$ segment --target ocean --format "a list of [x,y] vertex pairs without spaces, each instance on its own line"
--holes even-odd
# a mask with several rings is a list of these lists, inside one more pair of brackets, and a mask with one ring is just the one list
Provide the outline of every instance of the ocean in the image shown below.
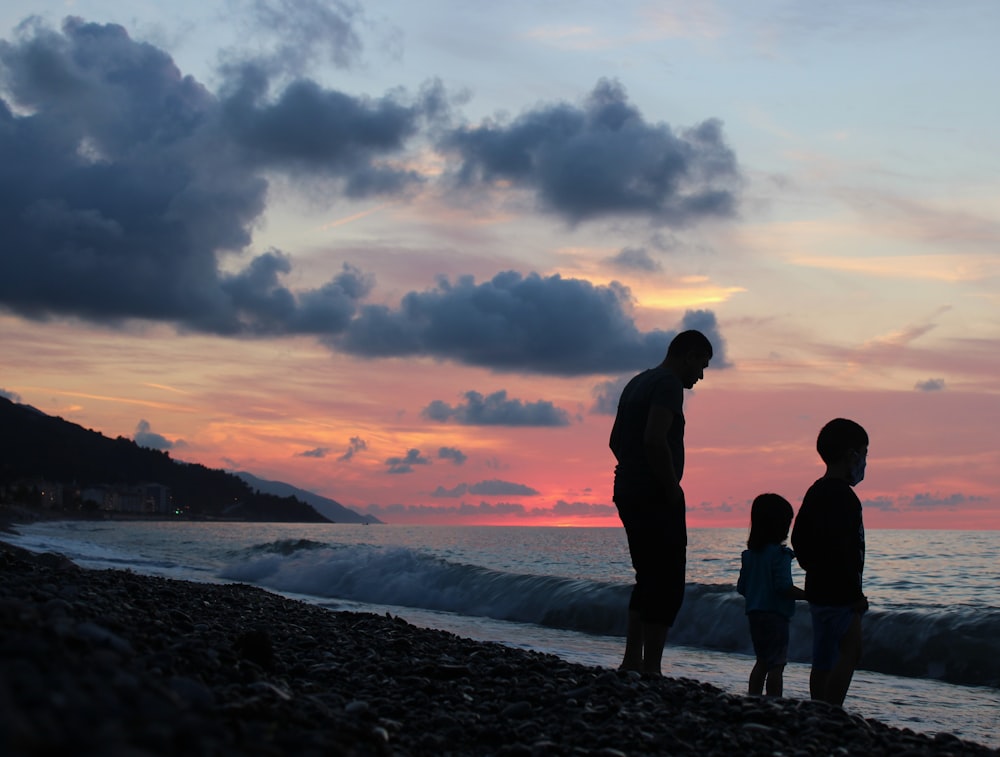
[[[335,610],[389,613],[419,626],[443,629],[466,637],[551,653],[576,663],[613,668],[620,663],[632,572],[622,528],[488,527],[108,521],[56,521],[19,526],[2,539],[32,550],[61,552],[84,567],[128,569],[138,573],[205,582],[246,583]],[[947,732],[1000,749],[1000,532],[868,530],[865,587],[871,606],[863,625],[865,652],[844,706],[849,712],[923,733]],[[707,682],[741,695],[754,660],[741,599],[734,589],[747,532],[742,529],[690,529],[686,599],[664,654],[664,674]],[[785,672],[785,697],[807,698],[811,630],[807,606],[800,602],[791,628],[790,663]],[[801,587],[803,574],[793,565],[793,577]]]

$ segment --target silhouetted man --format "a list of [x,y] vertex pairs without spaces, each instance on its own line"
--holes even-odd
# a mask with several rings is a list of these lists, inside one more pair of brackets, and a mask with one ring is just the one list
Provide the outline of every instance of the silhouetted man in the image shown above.
[[684,594],[687,537],[684,493],[680,485],[684,463],[684,442],[683,389],[691,389],[703,376],[713,354],[712,344],[699,330],[683,331],[672,340],[663,363],[632,378],[622,392],[609,444],[616,458],[614,500],[627,535],[636,580],[629,603],[626,647],[621,669],[660,674],[662,655],[668,632],[682,604]]

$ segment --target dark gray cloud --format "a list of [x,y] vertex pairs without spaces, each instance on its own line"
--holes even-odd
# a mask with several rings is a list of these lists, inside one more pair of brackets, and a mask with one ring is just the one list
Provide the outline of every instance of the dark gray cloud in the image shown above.
[[666,123],[648,123],[627,98],[624,88],[617,82],[601,80],[582,105],[556,104],[529,110],[509,123],[498,120],[483,125],[455,130],[442,141],[442,150],[455,152],[462,162],[455,179],[463,189],[479,185],[495,186],[504,182],[536,193],[542,207],[574,223],[595,218],[626,215],[645,216],[660,224],[681,227],[706,218],[730,217],[735,213],[740,175],[735,156],[723,139],[721,123],[713,119],[675,133]]
[[617,508],[613,505],[587,503],[583,502],[575,502],[571,503],[560,500],[545,514],[580,517],[607,517],[617,515]]
[[464,483],[461,483],[449,489],[439,485],[435,490],[431,492],[430,496],[437,498],[458,498],[464,496],[468,491],[468,485]]
[[[731,364],[728,359],[725,341],[719,332],[715,316],[709,311],[687,311],[678,330],[698,329],[705,334],[713,346],[713,355],[709,370],[729,368]],[[635,375],[630,373],[596,384],[591,391],[595,401],[590,408],[590,413],[609,415],[614,415],[617,411],[617,404],[624,386]],[[661,362],[666,353],[666,349],[657,361],[646,366],[650,367]],[[705,376],[710,379],[710,373]]]
[[58,33],[35,22],[22,25],[13,41],[0,41],[0,219],[5,236],[0,259],[0,305],[27,317],[75,316],[108,324],[132,318],[171,322],[188,329],[218,333],[326,333],[342,329],[367,291],[360,273],[351,269],[318,289],[293,293],[278,282],[291,269],[288,258],[276,250],[260,256],[235,275],[221,272],[221,257],[244,250],[266,203],[266,171],[304,173],[338,183],[352,196],[400,192],[418,178],[386,164],[442,105],[441,88],[433,86],[410,101],[402,93],[371,100],[321,88],[314,82],[297,79],[272,98],[266,73],[244,65],[218,96],[178,70],[170,56],[152,45],[132,40],[121,26],[92,24],[70,17]]
[[[277,86],[266,65],[246,61],[227,67],[218,94],[181,72],[163,49],[131,39],[124,28],[69,18],[57,32],[36,21],[22,25],[12,39],[0,41],[0,224],[5,236],[0,252],[0,308],[31,318],[73,317],[114,326],[134,318],[172,324],[182,330],[237,336],[316,335],[333,349],[364,357],[425,356],[498,370],[563,375],[614,374],[658,363],[672,332],[638,330],[631,315],[631,295],[620,283],[598,286],[582,280],[506,271],[479,285],[470,276],[407,294],[396,308],[365,303],[375,280],[351,264],[316,289],[291,289],[292,257],[277,248],[240,261],[265,208],[269,176],[277,174],[329,184],[329,196],[406,193],[426,180],[397,160],[422,139],[450,128],[450,101],[439,83],[431,83],[411,97],[398,90],[379,98],[348,95],[299,77]],[[711,123],[677,137],[666,126],[646,124],[615,85],[602,83],[583,107],[540,108],[509,127],[494,126],[492,138],[465,129],[451,142],[469,183],[485,155],[471,149],[479,140],[522,141],[533,162],[513,184],[536,184],[560,211],[577,218],[642,209],[661,220],[706,203],[705,177],[733,179],[733,158]],[[317,41],[329,31],[335,44],[350,48],[351,28],[360,22],[356,5],[310,0],[303,17],[313,18]],[[606,182],[586,190],[600,201],[589,205],[564,187],[556,164],[588,154],[574,187],[595,183],[600,166],[611,163]],[[296,18],[274,21],[277,36],[300,40],[307,32]],[[292,4],[279,0],[254,6],[259,18],[271,18]],[[565,121],[566,145],[551,135],[560,118]]]
[[662,264],[650,256],[645,248],[623,248],[620,252],[608,259],[609,263],[619,269],[644,273],[654,273],[662,270]]
[[387,473],[394,474],[403,474],[413,472],[413,466],[418,465],[431,465],[431,460],[423,455],[418,449],[409,449],[404,457],[391,457],[386,459]]
[[523,484],[495,479],[485,480],[469,486],[468,493],[483,496],[536,496],[540,494],[538,490]]
[[[405,294],[396,310],[382,305],[363,305],[344,333],[328,337],[332,348],[368,357],[432,356],[503,371],[522,371],[563,375],[621,372],[659,364],[675,331],[639,331],[631,315],[631,292],[617,281],[601,287],[584,280],[507,271],[479,284],[469,275],[453,281],[442,278],[434,289]],[[685,316],[683,328],[701,328],[715,345],[717,356],[712,365],[725,365],[724,346],[711,311],[691,311]]]
[[339,180],[346,195],[353,198],[401,193],[423,182],[423,176],[411,170],[396,167],[384,158],[400,155],[408,141],[419,134],[424,124],[447,111],[445,94],[440,84],[429,84],[412,102],[395,93],[378,99],[353,96],[323,87],[310,79],[299,79],[290,83],[275,100],[268,97],[266,76],[251,64],[242,68],[220,105],[222,128],[243,159],[254,168],[274,169],[321,178]]
[[590,409],[591,413],[607,415],[616,415],[618,402],[622,391],[633,375],[629,374],[610,380],[601,382],[591,390],[595,400]]
[[[560,501],[549,507],[526,508],[523,504],[506,502],[492,503],[484,501],[477,503],[463,503],[451,506],[435,505],[372,504],[360,509],[386,522],[392,522],[393,518],[406,517],[419,517],[421,521],[445,520],[457,517],[502,516],[531,517],[540,519],[558,517],[589,518],[604,518],[617,515],[614,505]],[[452,496],[454,495],[437,493],[433,496]]]
[[450,460],[456,465],[461,466],[468,460],[467,455],[457,448],[445,447],[441,447],[438,451],[438,458],[441,459]]
[[866,508],[876,509],[885,512],[903,513],[910,509],[931,510],[955,510],[962,506],[975,505],[989,505],[989,498],[977,495],[968,495],[960,493],[945,494],[925,492],[912,495],[890,496],[884,495],[873,498],[864,498],[863,503]]
[[133,438],[135,442],[138,446],[163,451],[172,449],[176,446],[175,442],[169,440],[165,437],[157,433],[151,432],[151,426],[147,420],[140,420],[137,425]]
[[359,452],[367,450],[368,446],[366,441],[359,437],[352,437],[350,438],[347,450],[342,455],[338,457],[338,461],[345,462],[350,461]]
[[469,494],[484,496],[537,496],[541,493],[532,487],[514,482],[493,479],[483,481],[473,484],[461,483],[449,489],[439,485],[431,494],[431,496],[441,498],[457,498]]
[[22,400],[21,396],[18,393],[0,388],[0,397],[6,398],[12,402],[20,404]]
[[422,412],[422,416],[428,419],[440,422],[454,421],[463,425],[543,426],[564,426],[570,424],[568,412],[555,406],[550,401],[523,402],[518,399],[508,399],[505,389],[485,396],[473,390],[465,393],[465,402],[452,406],[440,400],[433,400]]
[[922,381],[918,381],[915,386],[915,389],[919,391],[929,392],[945,390],[945,381],[941,378],[933,378]]
[[250,3],[234,2],[229,5],[235,17],[248,11],[250,23],[245,26],[251,37],[247,41],[260,38],[267,52],[256,49],[253,56],[272,70],[300,74],[318,62],[328,62],[340,68],[348,68],[358,62],[363,46],[357,27],[365,21],[363,11],[358,4],[333,0],[255,0]]
[[456,517],[509,516],[523,516],[529,511],[520,503],[496,503],[482,502],[475,504],[463,503],[453,506],[388,504],[390,505],[370,504],[359,510],[377,517],[385,522],[391,523],[394,517],[403,516],[418,517],[421,521],[428,522]]
[[295,456],[309,458],[322,459],[328,456],[330,449],[325,447],[321,447],[297,453]]
[[986,504],[990,501],[987,497],[957,493],[947,495],[926,492],[913,495],[907,504],[911,507],[923,509],[940,509],[953,510],[961,506],[975,503]]

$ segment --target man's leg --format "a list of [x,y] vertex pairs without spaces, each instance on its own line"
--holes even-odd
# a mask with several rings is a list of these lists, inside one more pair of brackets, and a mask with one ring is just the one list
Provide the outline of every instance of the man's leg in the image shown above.
[[648,674],[662,675],[661,667],[663,652],[669,628],[667,625],[655,623],[642,623],[643,649],[642,672]]
[[625,671],[641,671],[643,663],[643,629],[638,611],[629,610],[624,657],[619,669]]

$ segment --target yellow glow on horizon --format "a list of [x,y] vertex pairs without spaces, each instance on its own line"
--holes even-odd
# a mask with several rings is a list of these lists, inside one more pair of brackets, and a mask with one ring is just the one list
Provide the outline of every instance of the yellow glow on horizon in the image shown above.
[[745,287],[713,285],[706,277],[689,277],[681,280],[681,286],[673,286],[667,287],[657,286],[648,290],[643,287],[633,288],[640,307],[655,309],[689,309],[726,302],[734,295],[748,291]]
[[815,256],[793,257],[789,262],[801,266],[879,276],[923,279],[935,281],[962,282],[979,281],[1000,275],[1000,262],[993,256],[906,255],[898,256],[867,256],[863,257]]

